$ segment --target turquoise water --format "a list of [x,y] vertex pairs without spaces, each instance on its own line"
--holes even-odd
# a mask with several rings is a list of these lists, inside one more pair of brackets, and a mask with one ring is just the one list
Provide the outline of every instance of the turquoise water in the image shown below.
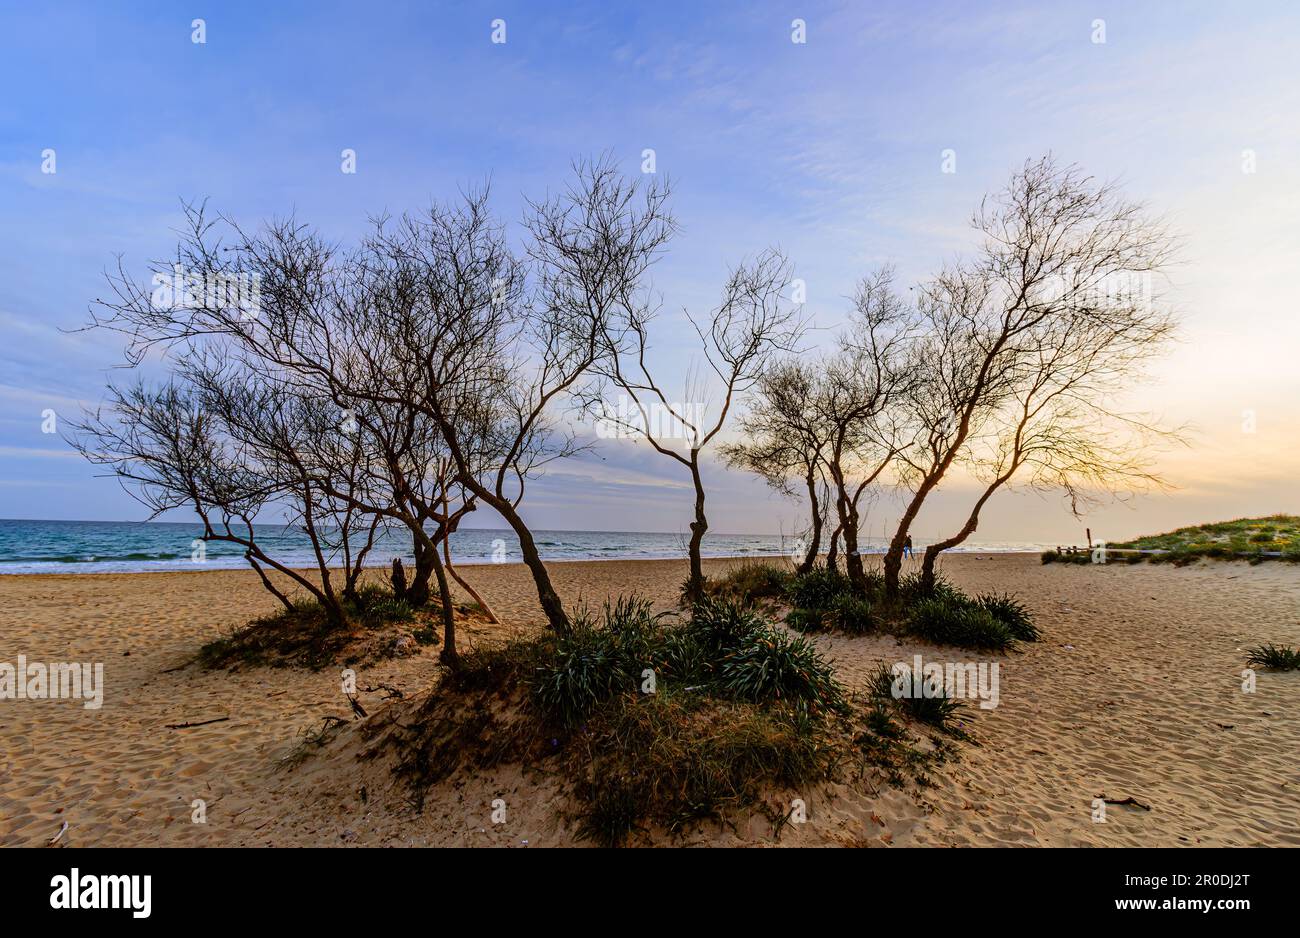
[[[239,546],[216,541],[207,542],[203,561],[194,560],[194,542],[203,529],[197,523],[0,520],[0,574],[27,573],[126,572],[241,567],[247,565]],[[549,561],[608,559],[666,559],[687,557],[687,534],[672,533],[537,531],[533,533],[542,558]],[[507,529],[462,529],[451,536],[452,559],[464,563],[520,560],[516,537]],[[736,535],[708,533],[704,545],[705,557],[777,556],[793,552],[796,540],[791,535]],[[258,540],[272,557],[296,568],[316,565],[309,541],[299,530],[281,525],[258,525]],[[387,566],[395,556],[412,561],[410,538],[396,529],[379,537],[369,557],[369,566]],[[1042,550],[1042,544],[967,544],[969,550]],[[872,542],[865,549],[879,552],[884,543]]]

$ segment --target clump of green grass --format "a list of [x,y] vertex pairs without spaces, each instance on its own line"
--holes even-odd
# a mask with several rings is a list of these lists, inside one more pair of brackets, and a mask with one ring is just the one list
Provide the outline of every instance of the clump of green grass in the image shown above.
[[386,588],[373,584],[368,584],[358,589],[353,597],[344,600],[344,609],[349,619],[357,622],[368,628],[377,628],[395,622],[409,622],[415,618],[415,609],[403,599],[398,599]]
[[828,610],[841,596],[852,595],[852,587],[848,577],[835,568],[822,565],[816,565],[808,571],[790,578],[786,591],[786,597],[792,607],[800,609],[817,610]]
[[744,642],[722,659],[719,676],[721,689],[729,696],[757,703],[790,702],[813,713],[843,709],[846,703],[843,689],[835,679],[830,666],[808,639],[770,628],[748,634]]
[[574,793],[584,806],[578,821],[579,836],[606,846],[620,846],[634,833],[656,825],[674,833],[696,820],[721,820],[728,811],[756,803],[768,787],[801,787],[830,778],[838,758],[829,728],[796,709],[754,707],[693,694],[669,693],[622,699],[596,713],[565,762],[578,776]]
[[796,608],[789,611],[785,617],[784,621],[787,626],[795,631],[807,633],[824,631],[830,629],[831,618],[826,610]]
[[583,605],[572,616],[572,632],[557,639],[552,658],[538,667],[532,681],[538,699],[549,716],[565,726],[572,727],[584,720],[596,705],[618,693],[632,691],[637,687],[638,676],[658,655],[663,638],[663,631],[649,601],[635,596],[618,598],[613,604],[606,602],[599,617]]
[[[930,737],[931,748],[924,750],[915,747],[907,730],[894,718],[900,711],[891,699],[873,699],[866,715],[863,731],[855,737],[854,743],[867,763],[884,772],[889,782],[900,787],[906,784],[905,771],[910,772],[912,778],[920,787],[931,783],[926,771],[933,763],[945,761],[952,748],[941,739]],[[960,739],[965,735],[958,727],[940,729],[944,733]]]
[[935,643],[982,649],[1004,650],[1014,643],[1015,637],[1007,626],[1000,621],[987,609],[973,601],[946,596],[937,596],[918,601],[909,611],[908,630],[916,636]]
[[881,624],[877,616],[876,607],[869,599],[853,595],[841,595],[832,604],[829,611],[836,629],[849,634],[867,634],[876,630]]
[[1300,669],[1300,649],[1267,643],[1255,647],[1249,650],[1247,656],[1247,661],[1251,666],[1269,670],[1288,671]]
[[529,680],[541,710],[558,725],[572,729],[585,721],[598,706],[622,693],[636,693],[645,678],[646,669],[655,672],[656,686],[663,680],[678,686],[704,685],[720,695],[762,704],[790,702],[816,713],[844,707],[844,695],[825,660],[809,641],[774,628],[768,619],[740,600],[707,598],[696,604],[686,624],[667,627],[645,599],[621,598],[596,617],[583,608],[574,614],[572,633],[554,640],[554,653],[537,666]]
[[709,597],[735,600],[749,604],[780,599],[784,595],[791,575],[789,571],[771,562],[757,561],[746,561],[719,577],[707,578],[705,582],[705,595]]
[[977,604],[986,610],[1011,633],[1017,641],[1034,642],[1040,640],[1041,634],[1033,622],[1032,617],[1027,607],[1011,594],[980,594],[975,600]]
[[792,608],[786,617],[786,624],[797,631],[808,632],[835,630],[851,634],[867,634],[878,629],[883,623],[876,604],[873,600],[883,586],[883,579],[873,573],[868,579],[868,591],[864,594],[859,594],[848,577],[833,567],[815,566],[805,573],[796,575],[790,579],[785,595]]
[[927,585],[919,571],[901,576],[899,582],[899,597],[904,607],[910,607],[923,600],[932,599],[943,599],[959,601],[966,599],[963,593],[942,575],[936,575],[931,584]]
[[794,608],[787,613],[785,620],[787,626],[799,632],[839,631],[847,634],[862,635],[872,633],[883,624],[877,613],[877,607],[869,600],[847,592],[831,599],[825,608]]
[[889,666],[881,664],[868,680],[868,693],[881,704],[891,702],[905,710],[912,718],[948,733],[957,734],[962,733],[960,725],[968,720],[966,705],[950,697],[941,682],[937,684],[925,680],[921,675],[901,674]]
[[936,576],[928,584],[919,572],[901,576],[896,597],[886,595],[883,575],[869,571],[862,586],[856,589],[849,577],[833,568],[821,566],[791,578],[786,594],[792,607],[784,620],[790,628],[802,632],[836,631],[857,635],[879,631],[908,632],[935,642],[974,648],[1006,649],[1015,641],[1038,641],[1039,632],[1026,605],[1009,594],[987,594],[971,599],[942,576]]
[[698,641],[707,654],[714,658],[743,644],[753,633],[763,630],[768,622],[764,616],[742,602],[729,598],[706,598],[694,606],[687,627],[687,633]]

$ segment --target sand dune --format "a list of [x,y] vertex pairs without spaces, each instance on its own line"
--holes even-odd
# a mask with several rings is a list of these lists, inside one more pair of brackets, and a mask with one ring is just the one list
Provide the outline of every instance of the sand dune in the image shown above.
[[[1044,641],[995,658],[881,637],[818,637],[846,684],[859,688],[878,663],[908,660],[916,650],[941,661],[1000,661],[1000,705],[976,715],[972,742],[958,745],[958,757],[932,769],[930,786],[898,789],[871,778],[773,798],[803,797],[809,823],[785,828],[780,845],[1300,845],[1300,674],[1259,673],[1256,694],[1242,693],[1243,649],[1260,641],[1300,642],[1300,569],[1290,566],[1041,566],[1028,555],[962,556],[947,560],[945,573],[967,590],[1014,590],[1037,612]],[[562,845],[572,843],[562,785],[547,777],[525,777],[518,769],[460,778],[436,791],[423,814],[413,814],[382,760],[360,761],[361,735],[349,729],[293,766],[284,763],[325,716],[349,717],[336,670],[249,669],[230,673],[181,668],[200,644],[276,606],[250,572],[0,577],[0,660],[104,662],[103,708],[90,711],[74,700],[0,700],[0,845],[43,845],[68,824],[62,845]],[[556,563],[553,578],[568,602],[635,590],[670,605],[686,569],[676,560]],[[473,643],[538,626],[536,596],[522,566],[464,568],[508,624],[473,627],[462,641]],[[384,663],[358,673],[361,688],[390,684],[413,696],[437,678],[436,648]],[[679,842],[702,845],[769,845],[775,841],[766,818],[734,818],[734,829],[702,824]],[[1103,825],[1092,820],[1092,799],[1134,797],[1152,809],[1112,806]],[[509,805],[507,824],[490,823],[491,802],[499,796]],[[384,714],[384,691],[360,694],[371,715]],[[206,804],[206,823],[191,822],[196,799]],[[221,718],[225,720],[184,730],[166,726]]]

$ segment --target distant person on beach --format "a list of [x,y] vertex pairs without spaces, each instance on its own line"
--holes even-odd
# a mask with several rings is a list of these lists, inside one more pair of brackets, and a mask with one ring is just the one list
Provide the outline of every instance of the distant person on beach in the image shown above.
[[904,549],[904,557],[911,558],[913,551],[913,544],[911,535],[910,534],[905,538]]

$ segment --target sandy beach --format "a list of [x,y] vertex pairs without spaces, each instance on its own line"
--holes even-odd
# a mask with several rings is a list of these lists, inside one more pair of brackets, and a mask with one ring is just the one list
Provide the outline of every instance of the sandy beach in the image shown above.
[[[787,826],[777,841],[762,815],[700,826],[667,843],[702,846],[947,845],[1235,846],[1300,844],[1300,673],[1259,673],[1255,694],[1243,693],[1244,649],[1258,643],[1300,640],[1300,568],[1280,564],[1204,563],[1181,569],[1168,566],[1041,566],[1036,554],[960,555],[945,560],[943,573],[966,591],[1011,591],[1021,596],[1036,614],[1044,639],[1003,656],[940,648],[890,637],[816,636],[846,686],[858,690],[877,664],[909,660],[915,652],[954,661],[996,660],[1002,669],[999,706],[976,712],[969,742],[957,743],[957,756],[931,769],[931,786],[847,783],[773,797],[802,797],[809,807],[807,824]],[[0,660],[104,662],[103,708],[88,711],[78,700],[0,700],[0,846],[46,844],[67,824],[60,846],[346,845],[559,846],[576,842],[562,815],[566,794],[554,778],[513,768],[458,777],[431,793],[424,813],[414,814],[383,759],[358,759],[365,747],[359,720],[295,763],[304,734],[330,715],[350,719],[337,672],[258,667],[226,672],[182,666],[202,644],[276,607],[252,572],[0,576]],[[687,569],[681,560],[555,563],[551,573],[566,603],[637,591],[670,609]],[[460,640],[471,645],[542,626],[531,581],[520,565],[463,567],[466,577],[488,597],[506,624],[471,626]],[[379,684],[399,688],[409,699],[438,678],[437,648],[425,647],[414,657],[387,660],[357,673],[360,699],[374,720],[392,706]],[[1092,804],[1098,798],[1135,799],[1150,808],[1111,806],[1103,823],[1094,823]],[[496,797],[510,805],[506,824],[488,820]],[[204,804],[206,823],[193,823],[196,799]],[[706,561],[706,572],[722,571],[733,561]],[[228,718],[183,730],[167,726]]]

